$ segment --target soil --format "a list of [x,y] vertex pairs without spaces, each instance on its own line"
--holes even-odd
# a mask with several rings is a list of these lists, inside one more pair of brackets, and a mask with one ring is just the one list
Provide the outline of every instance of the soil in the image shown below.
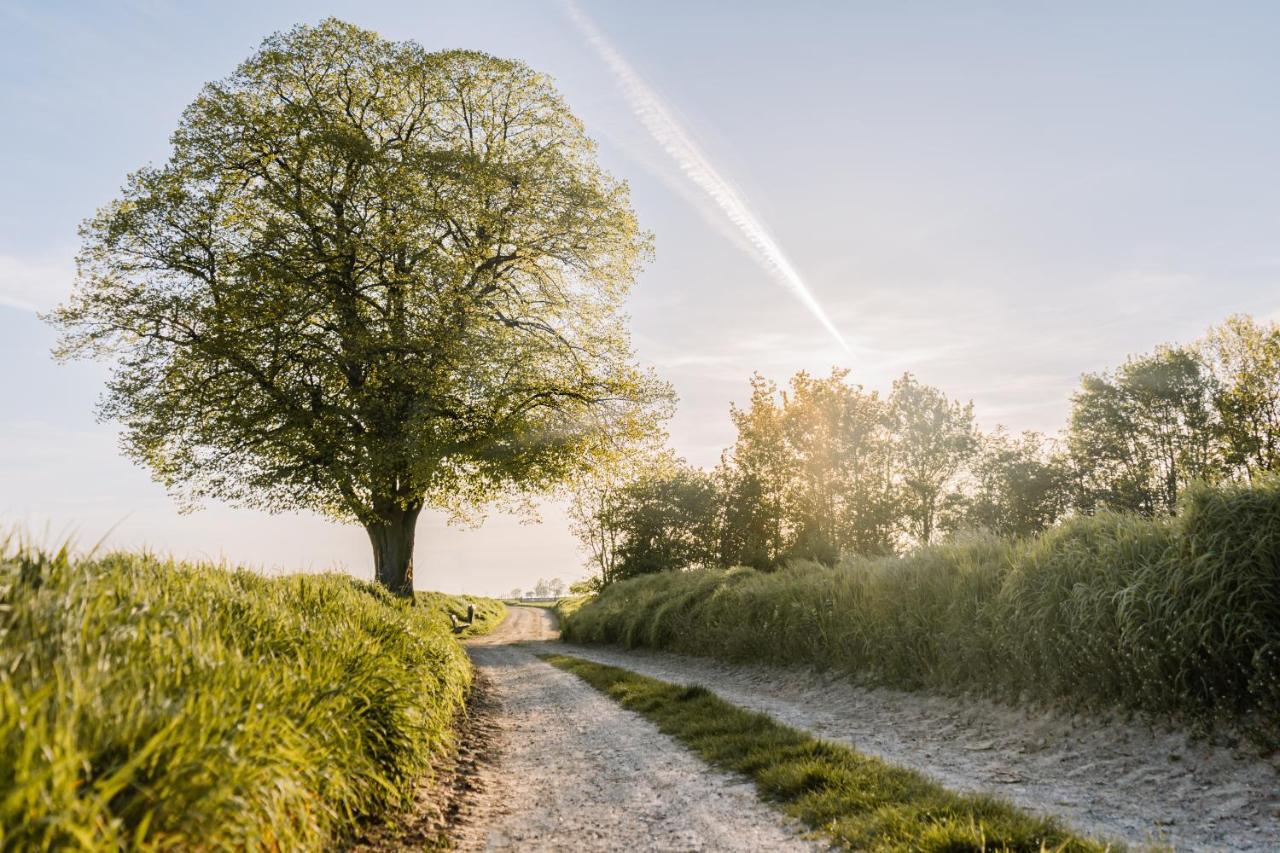
[[461,850],[795,850],[816,848],[801,837],[802,828],[757,799],[753,786],[745,779],[716,772],[637,714],[624,709],[572,675],[539,660],[526,640],[552,641],[557,635],[551,613],[538,608],[510,607],[508,618],[492,633],[466,643],[479,672],[489,682],[495,707],[494,753],[477,770],[472,784],[478,791],[453,835]]

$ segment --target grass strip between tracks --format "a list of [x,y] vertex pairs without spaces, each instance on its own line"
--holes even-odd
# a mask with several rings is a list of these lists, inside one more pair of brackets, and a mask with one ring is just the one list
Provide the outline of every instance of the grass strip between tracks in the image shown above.
[[954,793],[915,772],[779,724],[766,715],[747,711],[722,700],[704,687],[672,684],[613,667],[566,655],[543,655],[545,661],[574,674],[629,709],[638,712],[714,766],[747,775],[755,782],[759,794],[841,846],[861,850],[982,851],[1100,851],[1116,848],[1075,835],[1054,820],[1032,815],[994,797]]

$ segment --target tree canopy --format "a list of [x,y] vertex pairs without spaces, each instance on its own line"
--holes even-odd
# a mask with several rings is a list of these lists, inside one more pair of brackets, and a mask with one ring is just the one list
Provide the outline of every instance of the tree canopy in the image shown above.
[[666,387],[634,365],[621,304],[650,246],[630,207],[627,186],[599,169],[593,144],[546,77],[520,63],[470,51],[431,52],[332,19],[273,35],[227,79],[208,84],[181,117],[169,162],[131,174],[121,195],[83,226],[76,292],[52,317],[62,329],[61,356],[106,356],[116,361],[101,413],[124,424],[123,448],[187,503],[213,498],[274,511],[304,509],[363,524],[370,532],[379,579],[401,593],[412,590],[413,523],[426,504],[462,513],[501,496],[528,493],[554,485],[652,430],[669,396]]
[[1081,484],[1080,502],[1087,510],[1099,505],[1151,514],[1173,514],[1181,491],[1193,480],[1211,478],[1216,470],[1215,381],[1197,350],[1185,347],[1162,347],[1146,357],[1131,358],[1115,372],[1085,375],[1080,391],[1074,396],[1068,438]]
[[1230,467],[1251,479],[1262,473],[1280,470],[1280,325],[1274,322],[1262,324],[1247,316],[1235,315],[1210,331],[1206,338],[1204,352],[1216,381],[1216,407],[1219,419],[1223,458]]

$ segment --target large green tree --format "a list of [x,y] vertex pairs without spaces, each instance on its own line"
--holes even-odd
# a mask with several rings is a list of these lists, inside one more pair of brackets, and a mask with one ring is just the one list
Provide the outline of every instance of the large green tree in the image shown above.
[[649,246],[629,206],[627,187],[598,168],[592,143],[547,79],[520,63],[469,51],[429,52],[332,19],[272,36],[227,79],[207,85],[180,120],[169,162],[133,173],[121,196],[84,225],[76,292],[52,317],[63,329],[62,356],[106,356],[116,361],[101,413],[124,424],[123,448],[188,503],[210,498],[273,510],[311,510],[363,524],[371,538],[377,579],[399,594],[411,593],[414,529],[424,505],[465,512],[496,498],[550,487],[651,428],[665,388],[634,366],[620,305]]

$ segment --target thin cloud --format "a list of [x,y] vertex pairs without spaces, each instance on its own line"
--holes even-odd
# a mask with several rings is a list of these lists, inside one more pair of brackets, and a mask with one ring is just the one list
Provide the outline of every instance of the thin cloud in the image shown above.
[[736,190],[712,165],[655,91],[651,88],[572,0],[564,0],[563,6],[567,14],[592,48],[611,70],[632,110],[654,139],[677,164],[685,177],[710,198],[750,247],[751,253],[762,267],[791,291],[839,345],[849,354],[853,351],[796,269],[763,224]]
[[74,276],[74,267],[69,261],[39,260],[0,253],[0,305],[32,312],[47,311],[63,300],[70,291]]

